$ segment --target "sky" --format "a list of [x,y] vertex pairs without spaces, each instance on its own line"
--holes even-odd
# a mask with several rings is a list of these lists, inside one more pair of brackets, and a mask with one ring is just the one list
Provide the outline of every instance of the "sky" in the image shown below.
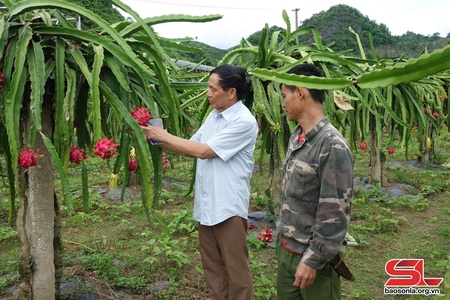
[[182,14],[197,16],[219,14],[223,16],[220,20],[203,23],[170,23],[155,25],[154,29],[160,36],[170,38],[179,38],[190,37],[198,41],[220,49],[228,49],[239,44],[242,37],[246,38],[253,33],[262,29],[265,25],[286,28],[286,24],[282,17],[282,11],[286,10],[290,20],[291,28],[295,28],[297,21],[300,26],[302,21],[309,18],[314,14],[327,10],[334,5],[343,4],[356,8],[365,16],[379,24],[383,23],[388,27],[392,35],[401,35],[409,31],[427,36],[439,32],[441,37],[446,37],[450,30],[450,22],[447,15],[450,10],[450,0],[380,0],[376,1],[358,0],[337,1],[333,0],[300,1],[276,0],[223,0],[219,1],[203,0],[122,0],[122,2],[129,6],[143,18],[173,14]]

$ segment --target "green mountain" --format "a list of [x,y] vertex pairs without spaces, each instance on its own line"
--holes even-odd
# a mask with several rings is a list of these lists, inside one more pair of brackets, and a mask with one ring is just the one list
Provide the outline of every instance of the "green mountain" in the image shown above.
[[181,41],[180,43],[190,47],[196,48],[200,50],[199,52],[185,51],[187,52],[179,52],[175,55],[171,57],[192,62],[204,64],[204,65],[215,66],[223,57],[229,50],[225,50],[216,48],[200,42],[190,40],[192,41]]
[[[391,34],[388,27],[384,24],[379,24],[365,16],[358,10],[349,6],[340,4],[341,5],[331,6],[329,10],[320,12],[303,21],[302,26],[315,26],[321,35],[324,44],[328,45],[331,44],[330,48],[334,51],[351,51],[347,54],[361,57],[355,34],[349,30],[350,26],[354,32],[358,34],[367,57],[371,57],[372,51],[370,45],[370,36],[372,40],[378,58],[398,58],[402,56],[406,58],[417,57],[425,51],[432,52],[433,50],[445,47],[449,43],[450,32],[445,38],[436,33],[431,36],[426,36],[408,31],[408,32],[400,36],[395,36]],[[194,41],[184,42],[184,43],[201,49],[200,53],[180,53],[180,59],[196,62],[201,62],[207,65],[216,65],[226,53],[237,46],[224,50],[218,49],[202,43]],[[253,45],[257,45],[262,31],[257,31],[246,39]],[[302,36],[299,40],[300,44],[305,43],[309,44],[312,43],[312,36]],[[269,30],[269,36],[272,32],[284,29],[273,25]]]
[[[349,31],[350,26],[359,36],[364,49],[367,54],[371,53],[370,40],[369,36],[371,36],[377,56],[381,58],[396,58],[401,56],[410,57],[416,57],[425,51],[432,51],[439,48],[442,48],[450,42],[448,38],[439,37],[437,33],[432,36],[426,36],[409,32],[400,36],[392,36],[386,24],[379,24],[363,15],[356,9],[346,5],[340,5],[332,6],[329,10],[314,14],[311,18],[304,20],[302,26],[315,26],[321,34],[324,44],[334,43],[330,48],[336,51],[352,50],[352,54],[360,56],[359,49],[355,35]],[[305,37],[299,42],[312,43],[312,37]]]

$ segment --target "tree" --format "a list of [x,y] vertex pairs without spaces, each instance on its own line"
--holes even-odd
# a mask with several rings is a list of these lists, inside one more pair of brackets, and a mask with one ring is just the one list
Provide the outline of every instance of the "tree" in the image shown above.
[[[427,129],[436,121],[424,115],[423,104],[430,105],[438,100],[440,96],[446,96],[442,86],[448,84],[447,75],[439,73],[450,69],[450,46],[412,60],[378,60],[376,53],[372,53],[373,59],[367,59],[364,49],[357,33],[353,31],[361,58],[350,58],[340,53],[331,51],[324,45],[317,29],[311,26],[304,26],[291,33],[289,20],[284,10],[283,17],[287,22],[286,32],[275,32],[269,38],[266,27],[263,31],[257,47],[244,42],[241,47],[229,52],[223,59],[227,62],[243,61],[250,70],[253,86],[253,105],[257,115],[261,115],[262,150],[270,154],[271,169],[274,182],[280,182],[281,178],[275,171],[279,169],[279,156],[285,153],[285,138],[291,126],[280,113],[281,103],[279,88],[272,82],[336,91],[336,95],[328,94],[324,108],[333,124],[337,124],[342,132],[350,128],[348,134],[352,148],[356,149],[356,139],[370,140],[370,165],[369,174],[373,183],[382,186],[386,184],[384,173],[386,147],[399,133],[403,147],[407,150],[408,140],[411,136],[413,124],[417,122],[421,128]],[[291,67],[304,62],[310,62],[319,65],[325,72],[327,78],[311,78],[284,73]],[[335,101],[337,97],[347,99],[355,108],[345,111],[340,109]],[[309,44],[297,44],[295,39],[305,34],[314,41]],[[383,135],[389,129],[392,138],[386,142]],[[274,186],[274,198],[280,193]],[[282,43],[277,43],[279,36],[283,37]]]
[[[146,22],[152,23],[176,21],[209,21],[219,19],[218,15],[202,17],[172,16],[149,18],[144,22],[137,13],[119,1],[111,0],[112,4],[132,15],[136,22],[123,22],[115,29],[96,14],[80,6],[61,0],[26,0],[16,2],[4,1],[9,13],[0,15],[0,62],[3,79],[0,97],[0,151],[7,158],[8,180],[10,188],[10,226],[13,222],[16,185],[20,196],[20,208],[17,219],[17,228],[22,244],[21,255],[19,299],[54,299],[58,292],[61,269],[61,239],[59,231],[59,208],[61,203],[65,203],[69,214],[73,211],[71,188],[68,184],[66,172],[71,147],[77,146],[90,154],[98,141],[105,138],[120,141],[119,155],[116,160],[111,178],[115,179],[120,168],[127,164],[131,146],[135,149],[140,172],[141,199],[150,226],[152,222],[150,210],[158,198],[161,187],[161,171],[162,151],[156,147],[149,148],[141,129],[131,114],[134,108],[144,107],[156,116],[166,116],[166,128],[177,134],[180,129],[180,105],[175,91],[171,88],[167,71],[168,66],[177,69],[161,45],[160,40]],[[97,26],[89,31],[76,29],[61,11],[91,20]],[[55,193],[52,173],[54,168],[58,170],[62,183],[62,193]],[[176,43],[165,41],[165,45],[177,48]]]
[[[64,0],[81,6],[92,12],[97,15],[110,24],[120,22],[124,20],[124,16],[116,9],[106,0]],[[84,28],[88,29],[98,25],[91,20],[87,18],[82,18],[82,23]]]

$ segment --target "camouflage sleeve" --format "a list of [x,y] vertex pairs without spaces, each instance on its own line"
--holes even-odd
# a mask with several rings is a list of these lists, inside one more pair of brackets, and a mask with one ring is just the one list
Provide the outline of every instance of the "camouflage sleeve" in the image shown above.
[[317,207],[315,223],[311,229],[313,233],[308,249],[303,254],[302,261],[307,265],[315,269],[320,269],[338,253],[342,244],[349,225],[353,184],[353,159],[352,154],[346,143],[342,138],[334,137],[332,141],[322,149],[319,164],[318,174],[321,185],[320,190],[319,202]]

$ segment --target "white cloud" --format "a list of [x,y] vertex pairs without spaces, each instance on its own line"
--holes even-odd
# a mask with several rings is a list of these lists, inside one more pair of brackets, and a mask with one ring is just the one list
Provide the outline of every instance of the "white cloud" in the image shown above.
[[442,36],[446,36],[450,31],[450,24],[447,20],[447,15],[450,10],[450,2],[446,0],[431,0],[427,1],[409,0],[386,0],[372,1],[350,0],[345,1],[326,0],[310,2],[299,1],[296,6],[293,1],[283,0],[268,1],[260,0],[252,0],[240,1],[232,0],[224,1],[192,0],[186,3],[181,0],[121,0],[138,13],[142,18],[170,14],[182,14],[198,16],[202,15],[219,14],[223,15],[222,19],[206,23],[177,23],[156,25],[154,29],[162,36],[172,38],[192,37],[201,42],[223,49],[227,49],[238,44],[242,37],[247,37],[251,34],[263,28],[266,23],[271,27],[275,25],[286,28],[282,15],[283,8],[288,14],[293,28],[295,24],[295,14],[294,9],[299,8],[298,15],[299,21],[309,18],[316,13],[327,10],[332,6],[339,4],[344,4],[355,8],[370,19],[386,25],[393,35],[401,35],[409,31],[425,35],[432,35],[437,32]]

